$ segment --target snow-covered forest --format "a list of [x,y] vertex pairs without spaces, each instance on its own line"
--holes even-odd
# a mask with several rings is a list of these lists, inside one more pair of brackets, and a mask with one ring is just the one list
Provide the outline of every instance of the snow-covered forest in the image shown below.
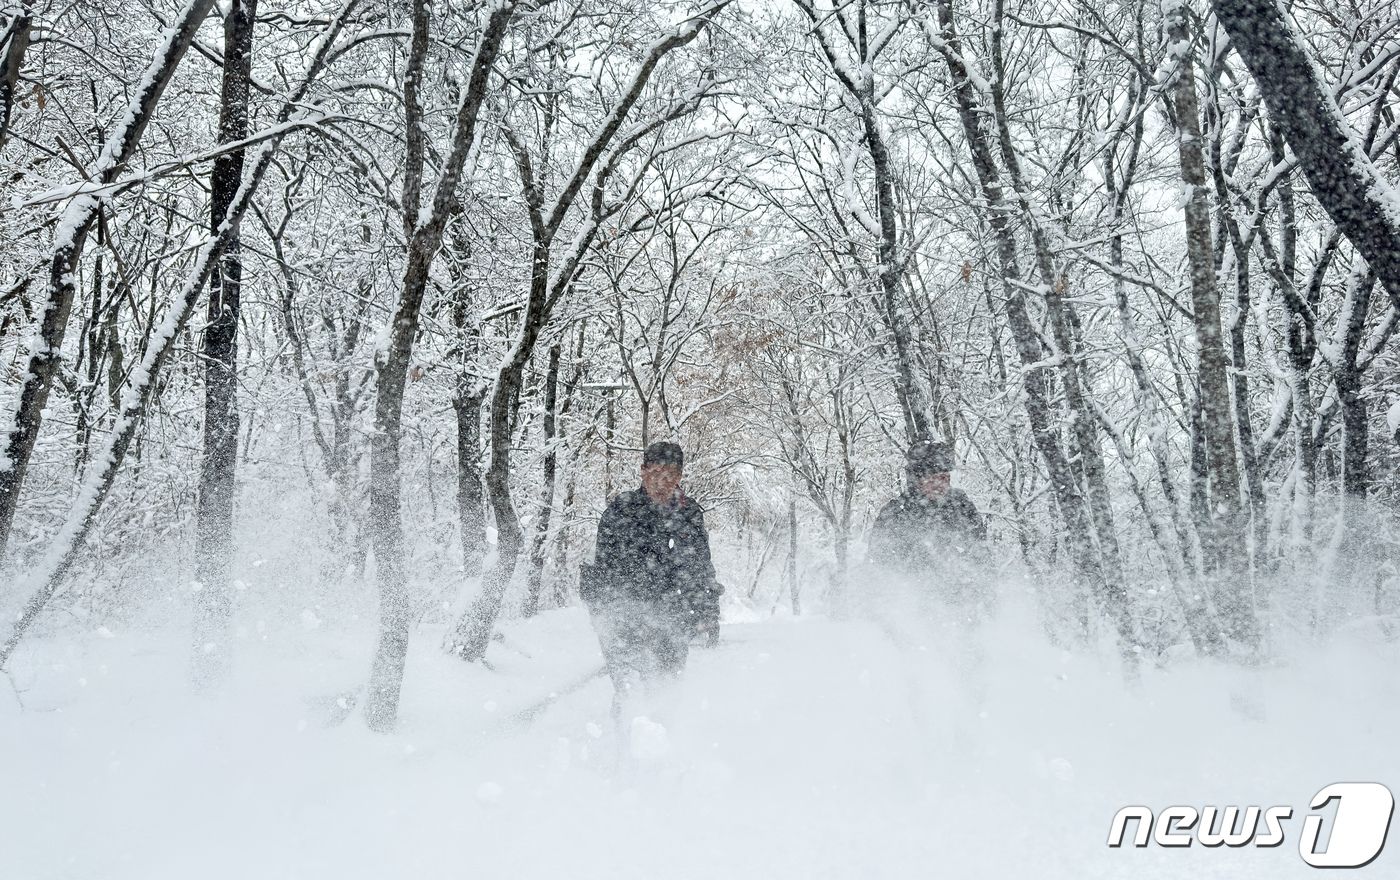
[[[1307,869],[1293,852],[1307,799],[1326,783],[1400,770],[1385,741],[1397,727],[1400,579],[1400,9],[1388,2],[965,0],[392,0],[0,1],[0,669],[0,778],[0,874],[26,877],[298,876],[920,876],[938,858],[957,876],[1274,876]],[[605,761],[609,688],[577,586],[608,500],[635,487],[642,450],[658,439],[681,443],[686,494],[702,505],[723,593],[721,644],[694,652],[669,743],[627,770]],[[954,446],[956,483],[981,510],[1000,613],[978,633],[983,682],[970,691],[937,616],[870,609],[866,540],[877,511],[904,488],[905,449],[929,438]],[[1111,817],[1127,803],[1263,803],[1298,807],[1281,850],[1117,851],[1102,845]],[[121,813],[128,800],[178,837]]]

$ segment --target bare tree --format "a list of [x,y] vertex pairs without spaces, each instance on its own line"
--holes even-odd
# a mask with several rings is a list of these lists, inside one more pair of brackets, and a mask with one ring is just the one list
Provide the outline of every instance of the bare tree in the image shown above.
[[1012,206],[1006,203],[999,180],[1000,172],[979,118],[980,108],[955,27],[952,4],[945,0],[938,5],[938,23],[924,26],[931,44],[941,53],[951,72],[958,113],[986,207],[983,222],[992,230],[1009,324],[1022,365],[1025,405],[1036,447],[1047,466],[1078,580],[1096,596],[1114,623],[1126,673],[1135,677],[1138,660],[1132,614],[1123,584],[1106,578],[1092,543],[1093,520],[1070,463],[1052,427],[1047,369],[1043,364],[1048,353],[1030,318],[1018,260],[1015,234],[1010,222]]
[[448,149],[430,203],[420,205],[426,144],[419,96],[428,47],[431,10],[429,0],[415,0],[413,7],[413,32],[405,78],[406,136],[406,163],[402,203],[405,230],[409,237],[408,258],[399,299],[391,320],[387,346],[375,356],[378,373],[374,435],[371,454],[371,522],[380,594],[380,633],[371,674],[365,716],[371,729],[388,732],[395,725],[413,612],[406,578],[403,526],[401,514],[400,447],[403,397],[429,273],[442,241],[444,229],[457,203],[456,191],[474,140],[479,112],[487,96],[489,78],[516,7],[514,0],[504,0],[490,8],[474,52],[469,80],[458,100]]
[[[72,198],[58,224],[49,265],[48,283],[41,321],[31,348],[26,378],[10,424],[5,428],[4,452],[0,456],[0,556],[5,551],[26,472],[42,422],[42,413],[62,360],[62,348],[76,287],[75,271],[89,233],[97,219],[102,201],[97,195],[83,193]],[[102,184],[114,183],[134,154],[162,96],[215,0],[190,0],[173,21],[121,119],[106,142],[91,175]]]
[[[239,416],[237,406],[237,336],[242,276],[239,235],[235,232],[229,237],[212,277],[204,333],[205,395],[204,454],[200,484],[196,578],[202,586],[197,598],[194,636],[195,680],[208,683],[220,677],[228,661],[226,635],[234,595],[228,569],[232,553]],[[223,75],[218,140],[221,145],[241,141],[248,137],[249,93],[257,0],[234,0],[224,19]],[[217,235],[242,182],[244,150],[237,150],[216,158],[211,174],[211,233]]]
[[36,589],[0,649],[0,668],[4,665],[27,630],[34,623],[67,574],[111,489],[137,431],[145,417],[158,380],[225,248],[238,234],[239,225],[288,130],[294,114],[300,115],[302,125],[313,121],[318,111],[302,107],[310,87],[323,71],[338,36],[359,0],[347,0],[331,17],[304,76],[289,93],[268,136],[259,144],[251,170],[247,172],[215,235],[200,247],[178,296],[158,326],[153,326],[142,359],[135,369],[123,395],[121,411],[106,440],[97,466],[88,471],[64,526],[51,545],[49,552],[30,577]]
[[30,44],[33,24],[33,12],[28,2],[4,11],[5,26],[0,35],[0,149],[4,145],[10,125],[14,102],[26,53]]
[[901,283],[907,256],[900,253],[899,221],[895,203],[895,168],[882,128],[879,104],[886,88],[877,77],[877,66],[908,19],[906,7],[897,4],[888,18],[880,14],[888,7],[862,0],[819,9],[814,0],[797,0],[797,4],[812,26],[812,32],[834,74],[848,94],[861,123],[862,139],[870,157],[874,178],[876,218],[864,222],[878,236],[878,274],[884,317],[895,346],[897,389],[906,418],[906,441],[932,438],[929,396],[918,380],[910,322],[902,307]]
[[1248,511],[1244,508],[1235,443],[1231,396],[1216,281],[1203,142],[1197,101],[1195,68],[1190,49],[1192,38],[1184,6],[1178,4],[1168,9],[1167,26],[1171,58],[1175,67],[1171,88],[1174,119],[1177,128],[1186,223],[1186,245],[1197,346],[1197,389],[1208,478],[1205,512],[1198,524],[1206,571],[1225,633],[1252,649],[1258,646],[1258,628],[1254,614],[1247,544]]
[[[713,77],[703,77],[693,91],[665,107],[655,119],[636,123],[624,132],[623,126],[663,58],[674,50],[690,44],[729,3],[723,0],[705,7],[663,33],[648,46],[638,66],[599,125],[586,137],[580,158],[554,197],[547,200],[532,157],[520,139],[506,130],[528,212],[531,235],[530,286],[518,333],[498,372],[491,397],[489,424],[491,451],[486,476],[487,494],[496,523],[498,560],[483,582],[483,594],[468,610],[449,637],[449,650],[471,661],[483,656],[524,540],[510,495],[510,447],[512,415],[518,403],[524,372],[545,323],[569,285],[602,223],[622,205],[605,203],[606,186],[624,156],[667,123],[693,113],[715,84]],[[552,270],[555,238],[591,176],[591,196],[587,220],[564,254],[558,270]],[[639,174],[628,189],[637,186]]]

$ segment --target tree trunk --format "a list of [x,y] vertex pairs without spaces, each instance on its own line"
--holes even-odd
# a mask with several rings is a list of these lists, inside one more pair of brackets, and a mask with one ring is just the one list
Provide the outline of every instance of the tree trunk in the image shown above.
[[[41,426],[43,410],[62,361],[62,348],[75,291],[76,273],[86,239],[100,209],[101,200],[85,193],[74,198],[63,212],[57,227],[49,269],[46,301],[11,424],[5,430],[4,450],[0,457],[0,557],[4,554],[27,468]],[[215,0],[191,0],[172,24],[141,81],[143,87],[130,99],[120,127],[108,139],[94,167],[94,175],[104,183],[112,183],[133,156],[161,96]]]
[[[1252,528],[1251,564],[1264,553],[1267,543],[1267,510],[1263,479],[1263,464],[1257,450],[1250,408],[1250,380],[1245,340],[1251,297],[1250,251],[1255,232],[1246,240],[1230,206],[1229,178],[1243,144],[1244,136],[1257,112],[1257,108],[1243,112],[1231,150],[1227,152],[1223,146],[1223,116],[1219,104],[1220,90],[1211,90],[1207,111],[1211,127],[1208,162],[1216,194],[1217,230],[1222,239],[1216,241],[1215,272],[1219,278],[1225,252],[1223,239],[1228,238],[1234,257],[1236,314],[1229,328],[1231,371],[1234,377],[1233,402],[1243,481],[1248,494],[1248,513]],[[1294,252],[1291,217],[1292,202],[1290,186],[1286,178],[1280,188],[1286,209],[1284,223],[1290,256]],[[1279,140],[1275,162],[1282,161],[1281,144]]]
[[1025,406],[1034,442],[1044,461],[1064,525],[1064,537],[1078,586],[1094,595],[1116,626],[1125,677],[1136,679],[1138,662],[1131,613],[1121,582],[1112,585],[1106,580],[1094,547],[1092,518],[1071,466],[1052,425],[1048,370],[1042,365],[1046,354],[1031,318],[1020,278],[1015,237],[1009,218],[1013,207],[1003,198],[997,165],[979,119],[979,109],[954,26],[951,0],[940,0],[938,7],[939,31],[928,35],[943,55],[952,75],[958,113],[986,206],[983,219],[992,230],[1003,284],[1008,322],[1022,365]]
[[[1123,233],[1128,195],[1136,173],[1137,161],[1143,135],[1143,113],[1136,113],[1127,166],[1120,181],[1115,167],[1116,143],[1110,145],[1104,155],[1104,178],[1110,204],[1112,228],[1109,240],[1109,261],[1113,271],[1113,300],[1119,321],[1124,348],[1135,385],[1135,395],[1148,427],[1149,447],[1156,469],[1158,484],[1167,507],[1177,545],[1177,557],[1181,563],[1181,581],[1189,595],[1194,586],[1197,572],[1190,530],[1184,516],[1168,458],[1166,418],[1142,356],[1142,346],[1128,298],[1126,282],[1122,274],[1124,267]],[[1218,633],[1213,620],[1207,620],[1201,633],[1193,630],[1193,638],[1213,651],[1219,646]],[[1191,608],[1187,607],[1188,620],[1191,620]],[[1197,608],[1206,608],[1202,602]]]
[[25,55],[31,42],[32,22],[32,9],[26,2],[9,16],[3,35],[0,40],[0,88],[0,149],[4,145],[12,117],[13,106]]
[[1348,126],[1317,66],[1277,0],[1212,0],[1216,15],[1261,91],[1273,125],[1278,126],[1297,157],[1315,197],[1335,223],[1367,261],[1393,300],[1400,297],[1400,219],[1393,210],[1400,197],[1379,173],[1362,144]]
[[1183,6],[1172,6],[1166,23],[1178,66],[1170,91],[1177,130],[1185,213],[1186,241],[1198,355],[1198,383],[1201,412],[1201,437],[1206,458],[1208,506],[1200,535],[1206,576],[1225,634],[1244,644],[1251,653],[1258,647],[1259,637],[1254,608],[1246,534],[1247,513],[1243,506],[1235,444],[1232,404],[1215,273],[1205,165],[1189,29]]
[[[195,596],[194,675],[197,684],[211,684],[223,676],[230,660],[226,635],[232,610],[233,592],[229,571],[232,555],[239,415],[237,408],[237,338],[242,270],[239,235],[232,232],[211,278],[203,350],[205,390],[204,448],[197,513],[196,581],[202,586]],[[224,19],[224,59],[218,144],[240,141],[248,136],[249,88],[257,0],[234,0]],[[217,157],[211,172],[211,232],[216,235],[243,179],[244,150]]]
[[1173,552],[1165,536],[1166,529],[1150,504],[1146,493],[1130,465],[1131,455],[1120,433],[1113,427],[1104,413],[1096,407],[1097,416],[1116,443],[1119,459],[1123,462],[1133,492],[1146,519],[1151,533],[1166,561],[1169,581],[1182,607],[1187,630],[1196,651],[1202,656],[1221,655],[1225,649],[1217,624],[1206,603],[1192,600],[1194,579],[1183,565],[1183,559]]
[[557,343],[550,349],[545,388],[542,445],[545,450],[538,518],[535,524],[529,567],[526,598],[522,611],[525,617],[533,616],[539,610],[546,545],[555,494],[557,457],[556,430],[556,411],[559,367],[563,343]]
[[458,335],[458,369],[452,401],[455,416],[457,447],[457,498],[464,576],[471,579],[480,575],[486,547],[486,522],[482,484],[480,432],[481,426],[481,412],[487,386],[472,370],[480,335],[480,326],[471,316],[470,286],[458,280],[453,302],[453,322]]
[[787,572],[792,613],[795,617],[801,614],[800,602],[800,585],[798,579],[798,571],[797,548],[798,550],[796,500],[794,498],[789,500],[788,511],[789,550]]
[[537,243],[534,256],[530,297],[517,339],[500,370],[492,394],[488,421],[491,452],[485,478],[487,498],[495,520],[497,536],[497,562],[483,577],[482,594],[457,623],[450,640],[449,650],[467,660],[480,659],[485,653],[506,589],[511,581],[523,542],[523,533],[512,503],[509,486],[510,448],[526,366],[547,317],[545,311],[549,278],[549,248]]
[[485,553],[486,539],[486,522],[480,456],[481,413],[486,388],[476,377],[459,376],[456,392],[452,400],[455,413],[458,463],[457,478],[457,495],[464,574],[468,577],[479,577]]
[[[1334,528],[1320,566],[1317,586],[1319,606],[1323,598],[1322,590],[1330,590],[1348,599],[1355,597],[1357,589],[1369,581],[1372,569],[1366,552],[1368,484],[1368,407],[1361,393],[1361,379],[1374,356],[1394,329],[1396,310],[1392,308],[1363,351],[1364,331],[1376,278],[1362,260],[1357,258],[1348,277],[1345,297],[1338,315],[1331,344],[1332,377],[1336,387],[1335,407],[1342,410],[1342,489]],[[1327,435],[1327,406],[1325,402],[1313,430],[1314,439]],[[1330,624],[1329,608],[1321,606],[1319,623]],[[1349,610],[1356,606],[1344,601],[1340,610]]]
[[1024,220],[1029,228],[1055,354],[1061,374],[1061,386],[1069,414],[1072,443],[1083,474],[1090,516],[1094,525],[1107,604],[1119,630],[1120,646],[1131,646],[1135,642],[1118,539],[1099,436],[1098,421],[1086,399],[1089,390],[1082,373],[1073,325],[1078,322],[1064,298],[1069,280],[1056,271],[1049,240],[1032,207],[1003,101],[1005,76],[1001,44],[1002,1],[996,0],[996,22],[992,30],[991,44],[994,75],[991,86],[995,124],[1003,159]]
[[616,427],[617,427],[615,394],[611,391],[606,391],[606,398],[604,436],[604,503],[611,501],[615,493],[613,478],[614,474],[613,462]]
[[1234,375],[1234,406],[1242,466],[1249,492],[1249,507],[1253,539],[1252,558],[1259,559],[1265,553],[1267,542],[1266,498],[1263,481],[1263,467],[1254,438],[1254,431],[1250,410],[1250,378],[1246,368],[1247,363],[1245,337],[1247,317],[1250,312],[1250,278],[1248,249],[1236,253],[1236,316],[1230,327],[1231,357]]
[[1344,499],[1364,503],[1368,496],[1369,476],[1367,465],[1368,447],[1368,408],[1361,391],[1362,366],[1359,362],[1365,323],[1376,278],[1365,266],[1353,270],[1348,280],[1347,293],[1338,322],[1339,344],[1335,346],[1337,357],[1334,374],[1343,421],[1343,471],[1342,490]]
[[[441,244],[446,223],[457,202],[456,191],[472,143],[479,112],[487,91],[488,79],[516,5],[508,0],[492,9],[477,46],[467,87],[461,93],[454,121],[450,151],[444,161],[430,207],[420,208],[417,203],[422,179],[404,179],[405,220],[411,230],[407,262],[400,297],[389,328],[388,343],[378,363],[375,426],[371,450],[370,517],[380,595],[380,633],[371,672],[365,716],[370,729],[385,732],[392,729],[396,721],[413,611],[406,580],[403,524],[401,517],[399,445],[404,391],[430,270]],[[431,15],[429,0],[414,0],[413,39],[405,82],[415,84],[414,94],[406,94],[408,167],[421,169],[424,146],[416,88],[421,79]]]
[[[1313,435],[1316,413],[1308,376],[1317,350],[1315,316],[1323,279],[1337,245],[1336,229],[1328,235],[1313,271],[1312,282],[1302,295],[1295,286],[1296,238],[1295,207],[1289,174],[1279,183],[1280,242],[1276,250],[1267,233],[1260,235],[1268,268],[1281,294],[1284,338],[1288,349],[1283,368],[1292,398],[1292,431],[1294,439],[1294,467],[1292,517],[1292,540],[1295,568],[1304,572],[1311,566],[1313,534],[1312,526],[1316,480],[1317,443]],[[1277,127],[1270,127],[1272,157],[1276,165],[1284,162],[1283,139]]]
[[864,134],[875,172],[876,200],[880,228],[879,259],[879,278],[885,315],[895,344],[899,396],[905,402],[906,424],[906,438],[911,444],[917,440],[932,439],[929,411],[928,397],[917,378],[914,361],[914,347],[909,327],[909,321],[899,301],[903,266],[898,253],[897,214],[893,196],[893,172],[889,155],[876,114],[872,83],[867,80],[868,90],[859,96]]

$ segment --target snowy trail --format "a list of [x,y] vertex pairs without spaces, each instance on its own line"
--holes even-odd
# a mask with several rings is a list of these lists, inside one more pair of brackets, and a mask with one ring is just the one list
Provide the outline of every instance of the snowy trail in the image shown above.
[[[1395,647],[1383,640],[1298,658],[1291,667],[1249,673],[1190,664],[1150,672],[1138,690],[1126,692],[1106,661],[1056,650],[1013,607],[986,630],[985,701],[966,700],[946,639],[898,646],[874,623],[785,618],[726,626],[720,647],[693,651],[665,755],[618,769],[608,713],[611,685],[605,677],[578,682],[600,662],[585,612],[569,608],[511,624],[489,653],[495,672],[457,662],[435,650],[440,633],[425,626],[413,645],[399,731],[388,737],[368,733],[355,711],[337,725],[336,696],[353,692],[369,661],[368,632],[273,632],[270,642],[250,637],[229,692],[216,699],[192,697],[184,686],[182,641],[123,634],[34,643],[12,671],[28,708],[21,713],[11,692],[0,703],[0,876],[26,878],[258,878],[460,877],[517,878],[1290,877],[1312,873],[1296,853],[1307,798],[1330,781],[1375,780],[1400,791],[1400,763],[1391,736],[1399,719]],[[1113,813],[1125,805],[1291,804],[1298,810],[1278,850],[1110,850],[1104,843]],[[1400,855],[1388,850],[1362,873],[1380,878],[1400,875]],[[563,693],[522,726],[519,714],[551,693]]]

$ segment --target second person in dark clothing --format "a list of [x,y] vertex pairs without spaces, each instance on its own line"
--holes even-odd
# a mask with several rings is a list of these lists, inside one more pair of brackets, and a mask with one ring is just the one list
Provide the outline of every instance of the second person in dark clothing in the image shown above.
[[676,443],[660,442],[649,445],[644,454],[639,489],[619,494],[609,504],[599,522],[594,565],[584,570],[579,589],[591,612],[607,667],[615,686],[614,715],[620,717],[624,703],[641,686],[651,696],[676,682],[684,669],[692,636],[718,628],[718,591],[702,509],[679,489],[685,456]]
[[962,490],[952,487],[953,451],[946,443],[920,440],[907,452],[905,492],[885,505],[879,513],[870,533],[867,561],[892,576],[910,581],[950,602],[961,605],[985,605],[990,599],[984,580],[986,527],[974,504]]

